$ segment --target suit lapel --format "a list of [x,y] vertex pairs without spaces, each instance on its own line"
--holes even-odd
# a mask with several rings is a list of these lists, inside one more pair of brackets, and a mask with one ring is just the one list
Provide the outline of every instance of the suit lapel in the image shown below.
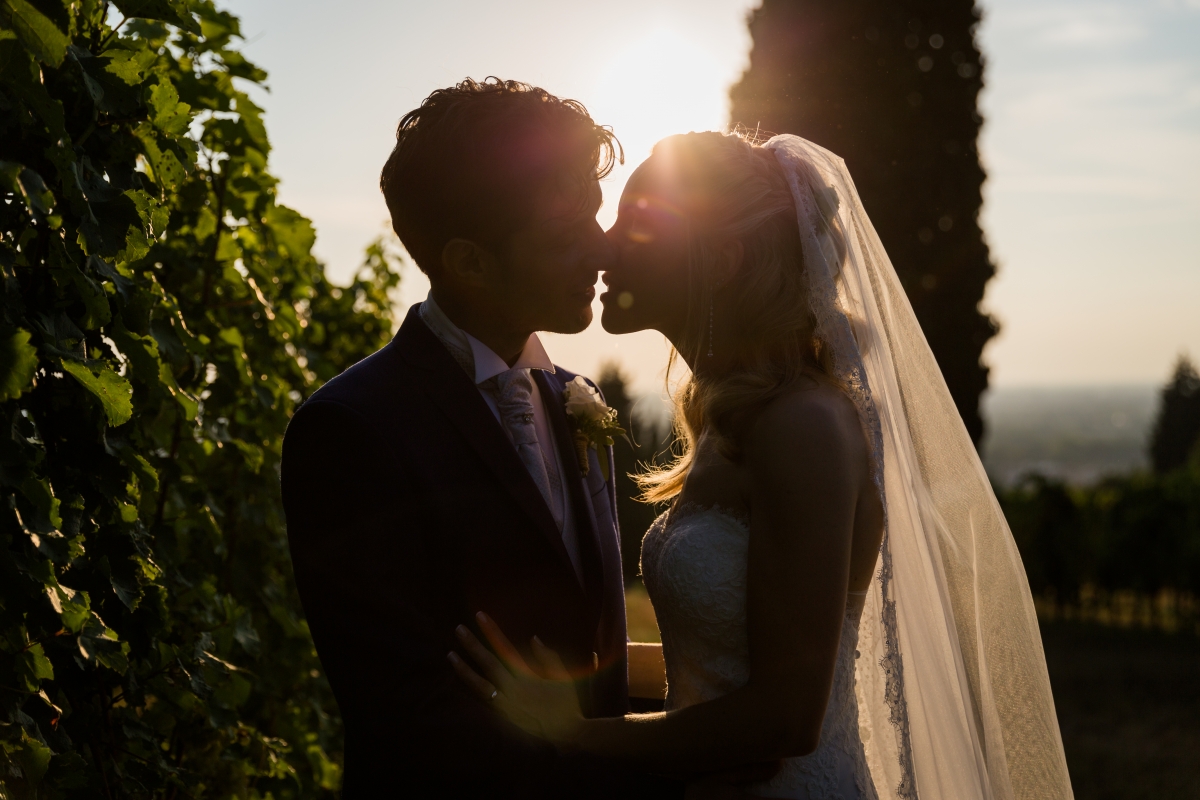
[[414,305],[394,341],[411,363],[425,370],[429,376],[423,386],[435,404],[461,433],[506,489],[535,523],[535,527],[559,556],[567,569],[574,571],[557,525],[545,501],[500,425],[475,386],[434,335],[420,319]]
[[536,369],[533,374],[539,388],[556,441],[559,459],[562,465],[571,498],[571,507],[574,513],[584,581],[584,588],[594,615],[598,619],[603,601],[603,569],[598,528],[594,509],[579,462],[574,443],[573,429],[567,417],[562,397],[563,385],[560,376]]

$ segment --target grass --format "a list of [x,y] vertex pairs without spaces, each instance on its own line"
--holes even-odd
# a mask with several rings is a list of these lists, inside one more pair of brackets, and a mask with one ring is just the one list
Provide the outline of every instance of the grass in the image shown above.
[[630,640],[636,642],[660,642],[661,640],[653,608],[642,582],[638,580],[635,582],[631,581],[626,591],[627,628]]
[[1072,782],[1077,800],[1130,800],[1145,798],[1168,800],[1200,798],[1200,637],[1075,622],[1042,622],[1043,643]]
[[[1093,623],[1057,620],[1041,622],[1044,649],[1076,800],[1193,800],[1200,797],[1200,637],[1184,633],[1169,634],[1160,631],[1109,627]],[[627,591],[627,619],[632,641],[660,641],[651,603],[639,581]]]

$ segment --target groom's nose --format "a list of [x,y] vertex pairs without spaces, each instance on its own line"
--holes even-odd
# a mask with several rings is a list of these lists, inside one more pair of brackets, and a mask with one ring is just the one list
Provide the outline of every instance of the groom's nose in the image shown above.
[[598,223],[594,226],[592,246],[589,250],[588,267],[602,273],[607,270],[616,262],[616,248]]

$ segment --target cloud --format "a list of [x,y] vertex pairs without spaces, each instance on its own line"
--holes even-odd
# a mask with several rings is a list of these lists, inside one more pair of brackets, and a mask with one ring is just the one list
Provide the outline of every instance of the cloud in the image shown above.
[[1015,34],[1030,44],[1059,47],[1092,48],[1122,44],[1145,39],[1150,34],[1143,10],[1130,4],[1104,4],[1069,2],[1018,5],[1014,7],[991,6],[986,22],[993,29],[985,34],[987,38]]

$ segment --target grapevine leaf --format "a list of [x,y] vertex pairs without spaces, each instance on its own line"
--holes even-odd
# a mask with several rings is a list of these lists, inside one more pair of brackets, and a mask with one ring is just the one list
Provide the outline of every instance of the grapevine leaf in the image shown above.
[[61,349],[68,348],[76,342],[83,339],[85,335],[64,312],[60,311],[51,316],[43,313],[38,314],[35,325],[46,341]]
[[54,67],[60,66],[64,59],[69,41],[65,34],[48,18],[25,0],[3,0],[8,19],[21,42],[37,59]]
[[185,132],[191,120],[190,105],[179,101],[179,95],[174,85],[166,81],[160,81],[147,90],[147,104],[151,111],[151,122],[157,128],[170,135],[177,136]]
[[130,86],[139,86],[143,81],[145,75],[156,59],[156,54],[146,46],[135,49],[111,49],[104,52],[101,56],[105,59],[104,70]]
[[138,125],[136,133],[141,142],[146,159],[149,163],[151,179],[164,188],[173,188],[182,183],[187,173],[187,168],[195,159],[190,153],[185,162],[181,160],[177,152],[159,138],[160,134],[149,123]]
[[93,613],[85,622],[78,637],[78,645],[81,655],[89,662],[98,663],[120,674],[124,674],[129,667],[128,656],[129,644],[120,641],[115,632],[105,627],[102,621]]
[[114,0],[113,4],[125,16],[131,18],[140,18],[160,21],[175,25],[184,30],[197,35],[202,32],[199,24],[187,9],[186,4],[177,0]]
[[28,786],[35,787],[39,784],[47,772],[53,752],[47,745],[22,730],[18,742],[13,745],[5,744],[5,750],[11,752],[12,761],[26,781]]
[[105,93],[103,85],[90,73],[90,68],[95,60],[91,54],[81,48],[72,45],[68,47],[68,54],[79,66],[85,89],[95,105],[103,109],[107,110],[104,103]]
[[60,359],[61,367],[100,401],[109,425],[118,426],[128,421],[132,415],[132,388],[128,381],[106,366],[99,367],[99,371],[95,371],[84,363],[67,359]]
[[93,255],[88,257],[88,267],[95,273],[112,282],[121,296],[126,299],[130,296],[132,289],[132,281],[122,274],[114,267],[102,258]]
[[62,519],[60,511],[61,505],[59,499],[55,497],[47,480],[30,477],[21,484],[21,494],[32,504],[32,508],[25,521],[28,528],[36,533],[45,534],[57,531],[62,525]]
[[150,335],[140,336],[129,331],[119,316],[110,327],[109,334],[121,352],[128,358],[132,371],[133,379],[153,388],[171,392],[174,383],[163,386],[161,382],[161,363],[156,340]]
[[107,296],[101,286],[92,278],[81,270],[61,240],[52,239],[49,263],[58,283],[64,288],[73,287],[85,310],[85,314],[80,321],[86,329],[94,329],[109,321],[111,314]]
[[55,205],[54,197],[39,174],[14,162],[0,161],[0,187],[21,196],[27,207],[36,219],[40,220],[53,211]]
[[[267,77],[232,47],[241,35],[237,18],[206,0],[0,0],[0,104],[6,133],[0,183],[11,225],[0,243],[0,416],[0,480],[10,501],[0,505],[0,652],[0,687],[47,686],[40,701],[0,711],[0,796],[14,775],[13,796],[72,797],[106,774],[112,796],[145,793],[146,785],[180,788],[177,763],[213,794],[236,794],[252,781],[293,781],[297,797],[338,789],[341,728],[294,593],[279,577],[289,575],[278,483],[281,439],[291,411],[324,381],[386,344],[395,323],[388,295],[399,275],[375,247],[351,288],[335,289],[312,254],[315,233],[309,220],[279,205],[263,112],[240,87]],[[13,8],[38,10],[67,40],[42,24],[43,41],[30,42],[12,24]],[[105,717],[72,706],[63,692],[72,685],[75,697],[104,699]],[[299,747],[269,737],[276,719],[286,719]],[[83,742],[112,742],[114,732],[126,745],[81,756]],[[253,676],[232,666],[244,654],[263,666]],[[200,649],[169,643],[207,629]],[[20,681],[13,662],[34,641],[46,649],[22,656]],[[59,583],[59,572],[97,597]],[[207,122],[193,127],[198,108]]]
[[15,660],[14,671],[19,685],[29,692],[36,692],[40,687],[40,680],[54,680],[53,666],[45,654],[41,644],[33,644],[20,653]]
[[87,592],[75,592],[64,587],[58,587],[59,591],[63,591],[66,596],[60,596],[61,610],[61,618],[64,628],[71,633],[79,633],[87,620],[91,618],[90,598]]
[[27,331],[19,329],[0,330],[0,402],[15,399],[31,387],[38,365],[38,352],[30,343],[31,334]]
[[29,53],[14,42],[0,40],[0,72],[6,94],[10,92],[23,102],[48,126],[50,134],[56,139],[65,134],[65,116],[62,101],[52,97],[42,81],[41,69]]
[[140,602],[143,593],[141,587],[134,581],[125,576],[114,574],[110,578],[110,582],[114,592],[125,606],[131,610],[135,610]]
[[53,608],[60,616],[64,629],[72,633],[78,633],[82,628],[85,621],[91,616],[90,605],[90,600],[87,592],[77,592],[71,588],[55,583],[44,587],[46,594]]

